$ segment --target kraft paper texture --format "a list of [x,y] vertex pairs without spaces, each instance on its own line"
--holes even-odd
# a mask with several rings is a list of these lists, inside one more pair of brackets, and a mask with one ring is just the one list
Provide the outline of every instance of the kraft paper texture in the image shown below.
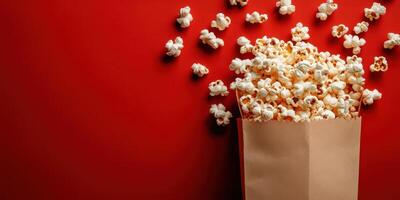
[[301,123],[278,121],[260,122],[238,119],[239,137],[241,152],[242,183],[244,198],[248,200],[357,200],[358,190],[359,160],[361,118],[349,120],[339,119],[305,122]]

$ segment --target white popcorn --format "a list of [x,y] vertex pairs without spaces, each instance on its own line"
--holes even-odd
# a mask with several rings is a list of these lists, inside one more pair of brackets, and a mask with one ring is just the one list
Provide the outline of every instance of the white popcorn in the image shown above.
[[212,82],[209,84],[210,96],[218,96],[216,95],[227,96],[229,93],[229,91],[228,91],[226,86],[224,85],[223,81],[219,80]]
[[361,46],[364,46],[366,43],[365,39],[361,38],[360,38],[356,35],[357,36],[353,36],[349,34],[347,34],[344,36],[345,42],[344,40],[343,46],[346,48],[352,48],[353,50],[352,49],[353,54],[357,54],[360,53],[361,49]]
[[216,120],[217,125],[221,126],[225,126],[229,124],[230,122],[230,118],[232,118],[232,113],[226,110],[225,106],[222,104],[212,104],[210,108],[209,113],[213,115]]
[[387,36],[388,38],[389,39],[384,42],[384,48],[387,49],[391,49],[396,46],[399,46],[400,44],[400,34],[392,33],[388,33]]
[[207,67],[203,65],[198,63],[194,63],[191,67],[193,71],[193,73],[197,75],[198,77],[202,77],[207,74],[209,73],[209,71]]
[[250,14],[246,14],[246,19],[244,19],[248,22],[252,24],[257,23],[262,23],[264,22],[268,19],[268,15],[266,14],[261,14],[256,11],[254,11],[254,12]]
[[382,5],[379,3],[374,2],[371,8],[364,8],[364,13],[365,17],[369,19],[371,21],[379,19],[382,14],[383,16],[386,12],[386,8]]
[[316,15],[316,18],[319,18],[320,20],[325,21],[329,15],[331,15],[337,8],[338,10],[338,4],[334,3],[334,1],[332,0],[328,0],[324,3],[320,4],[319,8],[318,6],[318,11]]
[[169,40],[166,44],[165,46],[166,50],[166,55],[171,56],[177,57],[181,54],[181,50],[182,50],[184,46],[183,44],[183,40],[182,38],[178,36],[173,42],[173,40]]
[[310,37],[309,33],[308,35],[309,28],[305,26],[300,22],[298,22],[295,27],[291,29],[292,39],[293,41],[298,42],[305,40],[308,40]]
[[387,71],[388,68],[388,64],[386,58],[382,56],[378,56],[380,57],[374,57],[374,63],[370,65],[370,71],[373,72],[383,72]]
[[336,114],[334,113],[330,110],[324,110],[321,114],[321,116],[325,119],[333,119],[337,116],[334,115]]
[[211,25],[211,27],[216,28],[221,31],[226,30],[224,29],[228,28],[231,23],[231,19],[227,16],[226,16],[222,13],[218,13],[215,20],[212,20]]
[[229,67],[229,68],[237,74],[239,74],[247,72],[247,67],[251,65],[252,64],[251,60],[248,59],[242,60],[238,58],[235,58],[231,63]]
[[247,5],[249,1],[250,0],[228,0],[230,1],[230,5],[235,6],[235,5],[239,5],[243,7]]
[[356,33],[354,34],[358,34],[362,32],[366,32],[368,31],[369,23],[364,21],[363,21],[359,23],[357,23],[357,24],[353,29],[353,31]]
[[220,47],[220,46],[224,46],[224,41],[221,39],[216,37],[214,33],[213,32],[209,32],[207,29],[203,29],[200,34],[200,37],[199,37],[203,44],[207,44],[213,48],[214,49],[216,49]]
[[293,5],[292,4],[291,0],[278,0],[276,3],[276,7],[280,8],[279,9],[279,13],[282,15],[286,15],[287,14],[289,15],[295,12],[295,6]]
[[250,40],[249,41],[246,37],[242,36],[241,36],[237,39],[237,43],[240,47],[240,53],[243,54],[250,52],[252,52],[253,48],[253,44],[252,46]]
[[340,25],[336,25],[332,27],[332,33],[331,31],[332,36],[339,38],[346,34],[348,32],[349,28],[343,24],[338,24]]
[[193,21],[193,17],[190,12],[191,8],[188,6],[185,7],[180,9],[179,16],[177,19],[177,21],[180,25],[181,28],[186,28],[190,26],[191,21]]
[[374,89],[373,91],[366,89],[365,89],[362,94],[362,101],[364,105],[370,105],[374,103],[374,101],[378,100],[382,98],[382,95],[378,90]]

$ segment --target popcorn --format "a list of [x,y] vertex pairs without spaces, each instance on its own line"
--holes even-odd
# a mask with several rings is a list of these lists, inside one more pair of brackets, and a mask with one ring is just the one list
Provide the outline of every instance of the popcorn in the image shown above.
[[370,71],[373,72],[383,72],[387,71],[388,68],[388,64],[386,58],[382,56],[378,56],[380,57],[374,57],[374,63],[370,65]]
[[310,37],[309,33],[308,35],[309,28],[305,26],[300,22],[298,22],[295,27],[291,29],[292,39],[293,41],[298,42],[302,41],[303,40],[308,40]]
[[191,21],[193,21],[193,18],[190,12],[190,10],[191,10],[189,6],[187,6],[185,7],[180,9],[179,16],[177,19],[177,22],[180,24],[181,28],[186,28],[190,26]]
[[251,14],[246,14],[246,18],[245,20],[250,23],[252,24],[257,23],[261,23],[265,22],[268,18],[268,15],[266,14],[261,14],[256,11],[255,11]]
[[216,122],[218,126],[225,126],[229,124],[230,122],[230,118],[232,118],[232,113],[226,110],[225,106],[222,104],[212,104],[210,109],[209,112],[211,114],[216,118]]
[[369,19],[371,21],[379,19],[382,14],[383,16],[386,12],[386,8],[382,5],[379,3],[374,2],[371,8],[364,8],[364,13],[365,17]]
[[223,81],[219,80],[212,82],[209,84],[210,96],[218,96],[216,95],[227,96],[229,93],[229,91],[228,91],[226,86],[224,85]]
[[182,50],[184,46],[183,44],[183,40],[182,38],[178,36],[173,42],[173,40],[169,40],[166,44],[165,46],[167,53],[166,51],[166,55],[171,56],[177,57],[181,54],[181,50]]
[[367,32],[368,30],[369,23],[364,21],[363,21],[359,23],[357,23],[357,24],[353,29],[353,31],[356,33],[354,34],[358,34],[362,32]]
[[249,59],[244,60],[238,59],[240,58],[235,58],[231,63],[229,67],[229,68],[237,74],[239,74],[247,72],[247,67],[253,64],[252,63]]
[[349,28],[343,24],[338,24],[340,25],[336,25],[332,27],[332,31],[331,33],[333,37],[335,37],[339,38],[346,34],[348,32]]
[[280,8],[279,9],[279,13],[282,15],[287,15],[287,14],[289,15],[295,12],[295,6],[293,5],[292,4],[291,0],[278,0],[276,3],[276,7]]
[[249,1],[250,0],[230,0],[230,4],[233,6],[236,5],[240,4],[239,5],[243,7],[247,5]]
[[333,0],[327,0],[326,2],[321,4],[318,8],[318,11],[316,15],[316,18],[318,18],[323,21],[325,21],[329,15],[331,15],[337,8],[338,10],[338,4],[334,3]]
[[253,46],[252,44],[251,46],[250,40],[249,40],[245,37],[244,36],[240,36],[237,40],[237,44],[240,46],[240,53],[243,54],[250,52],[252,52]]
[[400,44],[400,34],[392,33],[388,33],[387,36],[388,38],[389,39],[384,42],[384,48],[387,49],[391,49],[396,46],[399,46]]
[[199,37],[203,44],[207,44],[213,48],[214,49],[216,49],[220,47],[220,46],[224,46],[224,41],[221,39],[216,37],[214,33],[213,32],[209,32],[207,29],[203,29],[200,34],[200,37]]
[[193,73],[197,75],[199,77],[203,77],[203,76],[208,74],[209,72],[208,68],[207,67],[203,65],[198,63],[194,63],[191,67],[193,71]]
[[378,90],[374,89],[373,91],[366,89],[365,89],[362,94],[362,101],[364,105],[371,105],[375,102],[374,101],[378,100],[382,98],[382,95]]
[[360,53],[361,49],[361,46],[363,46],[367,43],[366,42],[363,38],[359,38],[358,36],[353,36],[349,34],[345,34],[347,35],[344,35],[345,42],[344,40],[343,46],[346,48],[352,48],[353,50],[352,49],[353,54],[357,54]]
[[229,27],[230,23],[231,23],[231,19],[227,16],[226,17],[223,13],[219,13],[216,15],[216,19],[211,22],[211,27],[216,28],[221,31],[222,31]]

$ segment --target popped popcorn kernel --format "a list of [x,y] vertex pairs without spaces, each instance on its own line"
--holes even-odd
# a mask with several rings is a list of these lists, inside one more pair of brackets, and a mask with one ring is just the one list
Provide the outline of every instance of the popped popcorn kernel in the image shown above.
[[193,71],[193,74],[197,75],[198,77],[202,77],[208,74],[209,73],[209,69],[205,66],[201,64],[197,63],[194,63],[191,67]]
[[220,103],[221,104],[212,104],[210,108],[209,113],[213,115],[216,120],[217,125],[220,126],[225,126],[229,124],[230,122],[230,118],[232,118],[232,113],[229,111],[227,111],[224,105]]
[[364,21],[363,21],[359,23],[357,23],[357,24],[353,29],[353,31],[356,33],[354,34],[358,34],[362,32],[366,32],[368,31],[369,23]]
[[356,35],[354,36],[349,34],[345,34],[344,37],[345,41],[343,42],[343,46],[346,48],[352,48],[353,55],[354,54],[359,54],[361,51],[361,47],[365,45],[366,43],[365,39],[361,38],[360,38]]
[[282,15],[289,15],[295,12],[295,7],[296,6],[292,5],[292,1],[290,0],[278,0],[276,3],[276,7],[280,8],[279,9],[279,13]]
[[177,57],[181,54],[181,50],[182,50],[184,46],[183,44],[183,40],[180,36],[176,37],[174,41],[169,39],[165,46],[166,50],[166,55],[170,56]]
[[377,90],[375,89],[371,91],[372,90],[366,89],[365,89],[362,94],[362,101],[364,105],[371,105],[375,102],[374,101],[378,100],[382,98],[382,94]]
[[396,46],[399,46],[400,44],[400,34],[392,33],[388,33],[387,36],[388,38],[389,39],[384,42],[384,48],[387,49],[391,49]]
[[319,20],[325,21],[329,15],[331,15],[334,11],[338,9],[338,4],[334,3],[334,1],[332,0],[328,0],[324,3],[320,4],[319,8],[318,6],[318,11],[316,15],[316,18],[321,19]]
[[254,11],[254,12],[250,14],[246,14],[246,16],[245,20],[250,23],[253,24],[258,23],[262,23],[268,20],[268,15],[266,14],[261,14],[256,11]]
[[243,7],[247,5],[249,1],[250,0],[228,0],[230,1],[230,5],[232,6],[239,5]]
[[341,38],[343,36],[349,31],[349,28],[343,24],[338,24],[340,25],[336,25],[332,27],[332,31],[331,33],[333,37]]
[[200,34],[200,37],[199,37],[203,44],[207,44],[213,48],[214,49],[216,49],[220,47],[224,46],[224,41],[221,39],[216,37],[214,33],[207,30],[208,29],[203,29]]
[[224,29],[228,28],[231,23],[231,19],[227,16],[226,16],[222,13],[218,13],[215,20],[212,20],[211,25],[211,27],[216,28],[221,31],[226,30]]
[[189,27],[191,22],[193,21],[193,17],[190,12],[191,8],[188,6],[185,7],[180,9],[179,16],[177,19],[177,21],[180,25],[181,28],[185,28]]
[[370,71],[373,72],[383,72],[387,71],[388,68],[388,64],[386,58],[382,56],[378,56],[380,57],[374,57],[374,63],[370,65]]
[[210,96],[216,96],[220,95],[222,96],[226,96],[230,93],[229,92],[223,81],[219,80],[212,82],[209,84]]
[[371,8],[364,8],[364,13],[365,17],[369,19],[371,21],[379,19],[382,14],[383,16],[386,12],[386,8],[382,5],[379,3],[374,2]]
[[252,52],[254,46],[252,45],[251,44],[250,40],[249,40],[245,37],[244,36],[240,36],[237,40],[237,43],[240,47],[240,53],[243,54],[247,53]]
[[310,37],[309,33],[308,35],[309,29],[309,28],[305,26],[300,22],[298,22],[295,27],[291,29],[292,39],[293,41],[298,42],[305,40],[308,40]]

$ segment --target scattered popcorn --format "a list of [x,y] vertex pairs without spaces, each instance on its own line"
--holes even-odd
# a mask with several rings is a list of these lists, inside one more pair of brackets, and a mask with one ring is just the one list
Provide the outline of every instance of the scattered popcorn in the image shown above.
[[332,0],[327,0],[326,2],[321,4],[318,8],[318,11],[316,15],[316,18],[318,18],[323,21],[325,21],[329,15],[331,15],[337,8],[338,10],[338,4],[334,3],[334,1]]
[[242,60],[238,58],[235,58],[231,63],[229,67],[229,68],[237,74],[239,74],[247,72],[247,67],[252,65],[252,64],[251,60],[247,59],[246,60]]
[[250,39],[249,41],[246,37],[242,36],[241,36],[237,39],[237,43],[240,47],[240,53],[243,54],[250,52],[252,52],[253,46],[254,45],[251,45]]
[[209,113],[213,115],[216,120],[217,125],[221,126],[225,126],[229,124],[230,122],[230,118],[232,118],[232,113],[226,110],[225,106],[222,104],[213,104],[210,109],[209,112]]
[[332,36],[339,38],[343,36],[348,32],[349,28],[343,24],[338,24],[340,25],[336,25],[332,27]]
[[229,93],[229,91],[228,91],[226,86],[224,85],[223,81],[219,80],[212,82],[209,84],[210,96],[218,96],[216,95],[227,96]]
[[239,5],[243,7],[247,5],[249,1],[250,0],[229,0],[231,5],[233,6],[238,5]]
[[384,42],[384,48],[387,49],[391,49],[396,46],[399,46],[400,44],[400,34],[392,33],[388,33],[387,36],[388,38],[389,39]]
[[246,18],[245,20],[250,23],[252,24],[257,23],[261,23],[265,22],[268,18],[268,15],[266,14],[261,14],[256,11],[255,11],[251,14],[246,14]]
[[357,54],[360,53],[361,49],[361,46],[364,46],[366,43],[365,39],[361,38],[360,38],[356,35],[357,36],[353,36],[349,34],[344,35],[345,42],[344,40],[343,46],[346,48],[352,48],[353,50],[352,49],[353,54]]
[[278,0],[276,3],[276,7],[280,8],[279,9],[279,13],[282,15],[287,15],[287,14],[289,15],[295,12],[295,6],[293,5],[292,4],[291,0]]
[[382,98],[382,95],[378,90],[374,89],[373,91],[366,89],[365,89],[362,94],[362,101],[364,105],[370,105],[374,103],[374,101],[378,100]]
[[364,13],[365,17],[369,19],[371,21],[379,19],[382,14],[383,16],[386,12],[386,8],[382,5],[379,3],[374,2],[371,8],[364,8]]
[[364,21],[363,21],[359,23],[357,23],[357,24],[353,29],[353,31],[356,33],[354,34],[358,34],[362,32],[367,32],[368,30],[369,23]]
[[181,28],[186,28],[190,26],[191,21],[193,21],[193,18],[190,12],[190,10],[191,10],[189,6],[187,6],[185,7],[180,9],[179,16],[177,19],[177,22],[180,24]]
[[221,39],[216,37],[214,33],[213,32],[209,32],[207,29],[203,29],[200,34],[200,37],[199,37],[203,44],[207,44],[213,48],[214,49],[216,49],[220,47],[220,46],[224,46],[224,41]]
[[305,40],[308,40],[310,37],[309,33],[308,35],[309,28],[305,26],[300,22],[298,22],[295,27],[291,29],[292,39],[293,41],[298,42]]
[[209,71],[207,67],[203,65],[198,63],[194,63],[191,68],[192,68],[194,74],[195,74],[199,77],[203,77],[205,75],[209,73]]
[[388,64],[386,58],[382,56],[378,56],[380,57],[374,57],[374,62],[371,66],[370,64],[370,71],[373,72],[383,72],[387,71],[388,67]]
[[178,36],[173,42],[173,40],[169,40],[166,44],[165,46],[167,53],[166,51],[166,55],[171,56],[177,57],[181,54],[181,50],[182,50],[184,46],[183,44],[183,40],[182,38]]
[[227,16],[226,17],[223,13],[219,13],[216,15],[216,19],[211,22],[211,27],[216,28],[221,31],[222,31],[229,27],[230,23],[231,23],[231,19]]

